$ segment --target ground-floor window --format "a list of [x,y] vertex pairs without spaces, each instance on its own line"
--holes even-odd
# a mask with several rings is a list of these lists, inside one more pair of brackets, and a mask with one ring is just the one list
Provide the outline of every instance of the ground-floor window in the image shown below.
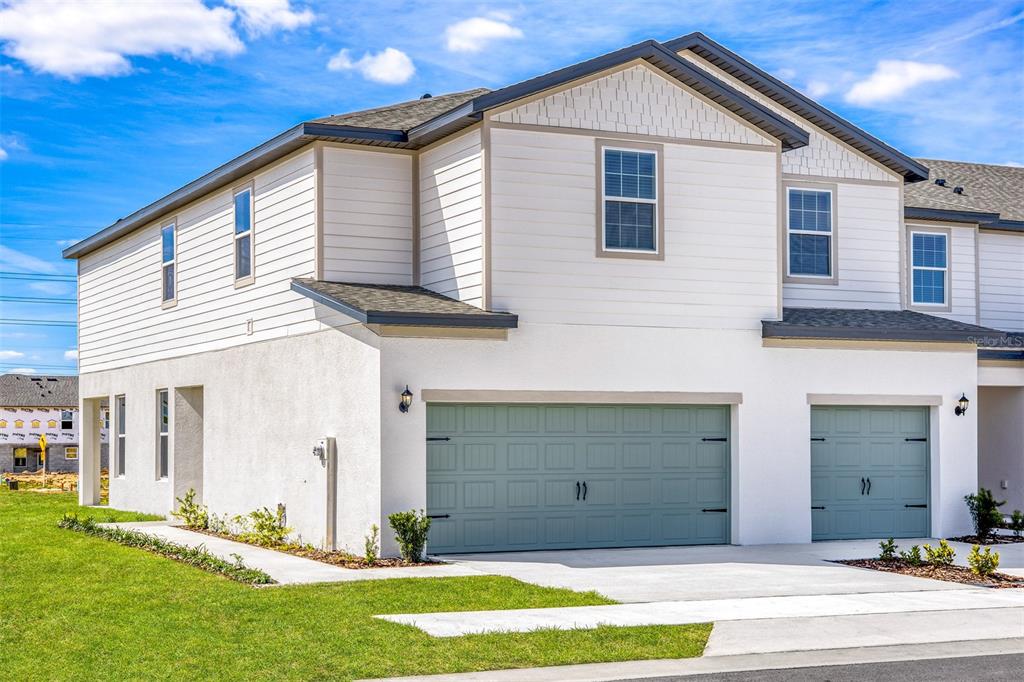
[[157,406],[158,412],[157,416],[158,432],[158,479],[165,479],[168,477],[169,461],[169,398],[167,390],[159,390],[158,395]]
[[27,448],[14,448],[14,459],[13,464],[17,467],[23,467],[27,466]]
[[78,446],[69,446],[64,449],[64,456],[66,460],[73,460],[78,458]]
[[125,425],[126,417],[126,401],[124,395],[115,396],[115,416],[116,438],[114,441],[115,453],[114,462],[115,476],[123,477],[125,473],[126,451],[125,447],[126,443],[126,429]]

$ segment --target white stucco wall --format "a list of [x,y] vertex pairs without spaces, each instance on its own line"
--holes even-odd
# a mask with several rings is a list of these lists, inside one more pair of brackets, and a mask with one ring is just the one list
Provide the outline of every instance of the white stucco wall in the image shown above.
[[[1016,509],[1024,510],[1024,387],[980,387],[976,404],[979,423],[978,445],[979,455],[979,485],[991,489],[997,498],[1006,500],[1006,505],[1000,510],[1007,514]],[[1006,488],[1001,486],[1005,480]]]

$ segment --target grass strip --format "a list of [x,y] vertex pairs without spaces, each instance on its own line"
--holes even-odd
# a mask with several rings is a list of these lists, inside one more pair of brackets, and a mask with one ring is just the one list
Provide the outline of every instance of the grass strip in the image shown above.
[[165,540],[159,537],[134,530],[101,526],[91,516],[84,519],[73,513],[65,513],[58,523],[58,527],[105,539],[123,545],[142,549],[201,569],[205,571],[222,575],[235,581],[251,585],[268,585],[276,582],[264,571],[246,566],[237,554],[235,562],[226,561],[210,553],[204,546],[192,547]]

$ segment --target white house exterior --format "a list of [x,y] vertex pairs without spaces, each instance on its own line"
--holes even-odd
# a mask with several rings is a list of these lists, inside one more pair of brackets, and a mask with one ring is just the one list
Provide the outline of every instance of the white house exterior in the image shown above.
[[[304,123],[65,251],[79,266],[83,503],[98,497],[99,405],[112,405],[110,503],[117,507],[164,513],[191,487],[216,514],[284,504],[288,523],[304,541],[358,551],[372,524],[385,528],[391,512],[422,508],[435,517],[429,551],[447,552],[715,543],[751,544],[887,536],[957,535],[970,529],[963,497],[982,482],[1024,508],[1024,352],[1013,332],[1024,333],[1024,225],[1019,192],[996,211],[980,196],[935,184],[926,166],[863,132],[698,33],[665,43],[649,41],[497,91],[475,90]],[[413,394],[408,411],[398,409],[405,388]],[[971,401],[963,415],[954,412],[962,395]]]

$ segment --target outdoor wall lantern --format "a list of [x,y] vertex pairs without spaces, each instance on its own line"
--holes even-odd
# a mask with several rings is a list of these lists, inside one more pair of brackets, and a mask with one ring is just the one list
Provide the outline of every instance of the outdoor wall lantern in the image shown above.
[[955,414],[958,416],[962,416],[968,411],[969,401],[963,392],[961,397],[958,401],[958,405],[955,409]]
[[400,412],[405,413],[409,411],[412,402],[413,394],[407,385],[405,389],[401,394],[401,400],[399,407]]

